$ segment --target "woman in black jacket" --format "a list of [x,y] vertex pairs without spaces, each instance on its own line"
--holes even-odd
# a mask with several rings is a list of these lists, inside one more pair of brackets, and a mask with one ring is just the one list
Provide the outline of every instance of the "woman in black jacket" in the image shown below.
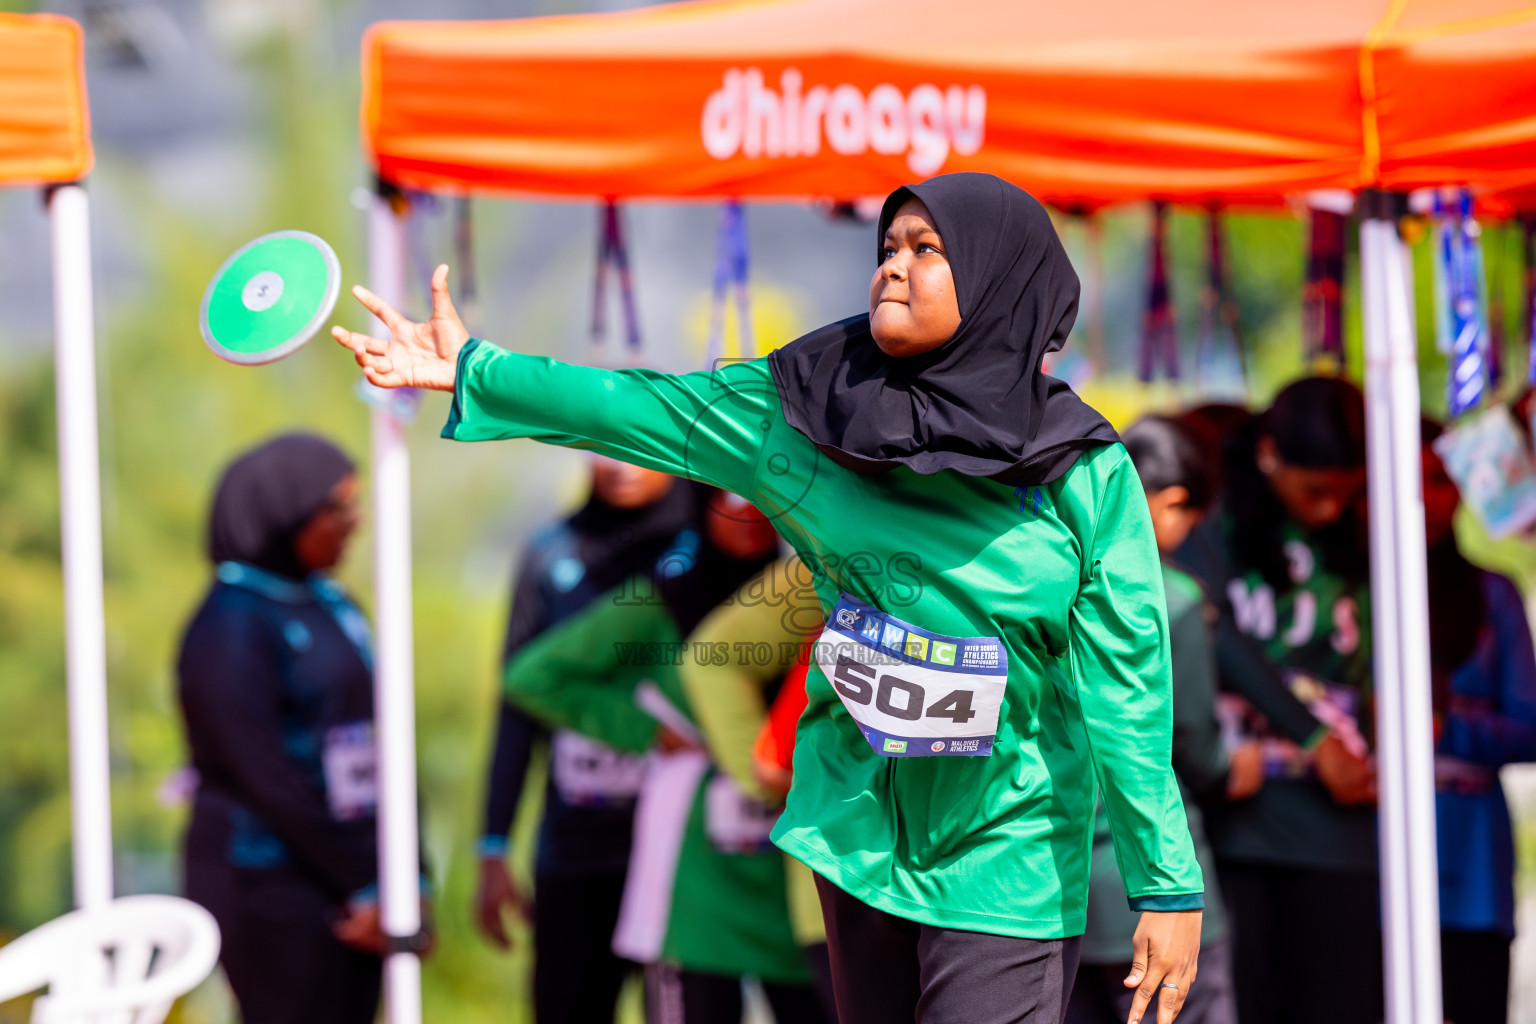
[[198,790],[185,843],[185,893],[213,913],[223,934],[221,959],[246,1024],[372,1022],[379,1000],[382,943],[376,907],[375,768],[370,648],[367,621],[326,571],[339,562],[357,523],[354,464],[330,443],[313,436],[289,434],[242,456],[226,470],[212,505],[208,542],[216,578],[185,634],[178,663],[179,693]]

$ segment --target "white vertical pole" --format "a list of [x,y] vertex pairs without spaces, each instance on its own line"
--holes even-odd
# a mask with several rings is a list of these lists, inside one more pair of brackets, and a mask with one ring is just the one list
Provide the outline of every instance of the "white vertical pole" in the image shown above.
[[[421,928],[414,728],[412,579],[409,457],[403,425],[385,405],[375,405],[371,411],[371,461],[374,525],[375,617],[376,621],[375,706],[380,792],[378,823],[381,913],[384,933],[398,939],[385,962],[385,1016],[391,1024],[418,1024],[421,1019],[420,961],[400,940],[415,936]],[[369,284],[372,291],[398,309],[405,293],[405,243],[403,225],[384,198],[374,196],[368,220]]]
[[48,201],[51,222],[53,292],[56,339],[56,383],[66,648],[74,894],[79,908],[99,907],[112,900],[113,878],[98,437],[89,205],[86,191],[76,183],[54,187]]
[[1377,750],[1380,785],[1381,875],[1388,1024],[1441,1024],[1440,966],[1426,552],[1421,484],[1420,406],[1409,256],[1398,235],[1388,196],[1368,193],[1361,228],[1361,257],[1364,310]]

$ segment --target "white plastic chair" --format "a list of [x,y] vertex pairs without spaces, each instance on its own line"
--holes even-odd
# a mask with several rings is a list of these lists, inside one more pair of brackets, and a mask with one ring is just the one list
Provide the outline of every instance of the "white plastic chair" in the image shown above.
[[74,911],[43,925],[0,948],[0,1003],[46,987],[48,992],[34,1000],[31,1024],[161,1024],[176,999],[192,990],[211,973],[217,962],[220,945],[219,930],[212,916],[199,905],[175,896],[144,895],[120,898],[98,909]]

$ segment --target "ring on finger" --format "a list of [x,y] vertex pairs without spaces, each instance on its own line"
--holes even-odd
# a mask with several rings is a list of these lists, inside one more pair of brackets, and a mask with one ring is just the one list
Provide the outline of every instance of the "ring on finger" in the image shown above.
[[1171,989],[1176,991],[1180,991],[1180,984],[1169,982],[1165,982],[1160,985],[1160,988],[1167,989]]

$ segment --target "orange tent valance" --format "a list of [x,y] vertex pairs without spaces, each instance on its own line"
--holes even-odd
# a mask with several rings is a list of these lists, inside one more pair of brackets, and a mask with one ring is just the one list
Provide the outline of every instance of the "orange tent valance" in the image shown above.
[[364,132],[381,174],[403,185],[612,196],[861,196],[942,171],[982,169],[1001,174],[1055,203],[1092,205],[1150,196],[1266,202],[1309,189],[1471,184],[1500,191],[1536,182],[1536,9],[1510,0],[1182,0],[1175,4],[1110,0],[710,0],[608,14],[485,22],[390,22],[373,25],[364,43]]
[[0,14],[0,184],[40,183],[70,181],[83,177],[92,164],[80,25],[72,20],[61,16]]

